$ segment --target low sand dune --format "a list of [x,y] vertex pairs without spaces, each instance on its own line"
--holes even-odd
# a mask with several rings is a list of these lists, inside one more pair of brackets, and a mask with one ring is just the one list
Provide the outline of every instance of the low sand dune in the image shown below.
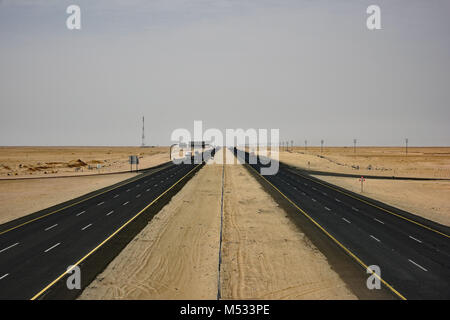
[[0,178],[18,178],[81,175],[126,171],[130,170],[128,155],[138,155],[140,159],[139,168],[145,168],[169,161],[169,147],[153,147],[149,148],[131,147],[0,147]]

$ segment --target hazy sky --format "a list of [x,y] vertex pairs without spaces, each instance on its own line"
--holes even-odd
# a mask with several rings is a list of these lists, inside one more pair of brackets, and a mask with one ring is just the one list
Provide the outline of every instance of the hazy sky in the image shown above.
[[[0,0],[0,145],[140,145],[141,116],[145,114],[147,143],[154,145],[169,144],[171,131],[180,127],[192,129],[194,120],[203,120],[205,128],[279,128],[281,137],[302,145],[305,139],[317,146],[323,138],[326,145],[351,145],[354,137],[363,145],[401,145],[407,136],[411,145],[450,145],[450,1],[446,0],[314,0],[71,0]],[[371,3],[381,6],[382,30],[370,31],[366,28],[366,9]],[[77,3],[81,8],[81,31],[71,31],[66,28],[66,7]]]

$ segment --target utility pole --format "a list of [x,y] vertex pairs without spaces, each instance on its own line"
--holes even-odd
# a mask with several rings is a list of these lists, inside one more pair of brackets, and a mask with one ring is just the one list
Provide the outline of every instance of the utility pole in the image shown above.
[[408,138],[405,138],[405,145],[406,157],[408,154]]
[[291,140],[291,148],[293,151],[293,146],[294,142],[295,141]]
[[324,141],[322,138],[321,143],[321,155],[323,152],[323,147]]
[[305,154],[307,151],[307,140],[303,141],[305,142]]
[[144,115],[142,118],[142,140],[141,147],[145,147],[145,136],[144,121]]
[[354,154],[356,154],[356,147],[357,139],[353,139],[354,149]]

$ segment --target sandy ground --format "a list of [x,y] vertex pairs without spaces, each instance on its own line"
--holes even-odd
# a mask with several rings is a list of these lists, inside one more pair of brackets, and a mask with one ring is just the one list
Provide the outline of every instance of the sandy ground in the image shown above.
[[216,299],[217,294],[219,241],[220,235],[220,218],[222,175],[222,165],[207,165],[198,172],[171,200],[107,267],[83,292],[79,299]]
[[153,147],[149,148],[131,147],[0,147],[0,178],[17,178],[80,175],[126,171],[131,170],[128,161],[129,155],[138,155],[140,161],[139,168],[145,168],[157,165],[161,163],[169,161],[169,147]]
[[[0,224],[52,206],[124,180],[136,176],[136,173],[128,173],[109,175],[91,175],[98,170],[87,170],[74,173],[71,168],[61,166],[57,168],[58,173],[45,175],[43,179],[34,179],[0,180]],[[129,170],[127,154],[142,151],[141,168],[154,166],[168,161],[168,148],[128,148],[124,147],[104,148],[91,147],[81,148],[30,148],[0,147],[0,168],[2,167],[1,163],[5,163],[21,172],[15,178],[24,177],[25,168],[19,168],[18,163],[28,163],[30,167],[32,163],[49,163],[57,158],[67,164],[74,157],[74,153],[88,163],[95,161],[112,164],[106,169],[100,169],[99,172],[111,172]],[[47,178],[51,176],[64,176],[69,174],[84,175],[80,177],[71,177]],[[43,176],[41,170],[39,174],[34,171],[32,177]],[[26,157],[28,153],[28,161],[23,161]]]
[[223,247],[222,282],[222,299],[356,299],[338,275],[332,270],[325,257],[291,221],[286,214],[249,173],[242,165],[231,165],[226,167]]
[[[348,173],[377,175],[450,178],[450,148],[410,148],[407,158],[404,153],[404,148],[357,148],[355,157],[352,148],[324,148],[322,159],[320,155],[320,148],[308,148],[308,153],[304,155],[304,149],[296,147],[292,152],[280,151],[280,160],[288,164],[302,168],[309,168],[313,170]],[[364,189],[364,195],[445,225],[450,225],[450,181],[415,181],[379,180],[366,178]],[[360,183],[358,178],[347,178],[324,176],[315,176],[318,178],[356,192],[360,192]],[[373,166],[371,170],[366,169],[369,165]]]
[[353,148],[339,147],[324,147],[323,152],[317,147],[308,147],[306,153],[304,148],[295,147],[289,151],[280,151],[280,160],[286,163],[313,170],[336,172],[366,175],[403,176],[416,177],[441,178],[450,178],[450,147],[413,147],[408,149],[408,155],[406,156],[404,148],[394,147],[358,147],[355,154]]
[[[221,179],[222,165],[208,165],[193,177],[185,186],[152,220],[149,224],[110,264],[83,292],[79,299],[215,299],[217,294],[220,217]],[[227,165],[225,171],[224,214],[221,286],[223,299],[248,299],[253,298],[276,299],[356,299],[345,284],[331,268],[326,259],[290,221],[269,195],[265,193],[256,180],[240,165]]]

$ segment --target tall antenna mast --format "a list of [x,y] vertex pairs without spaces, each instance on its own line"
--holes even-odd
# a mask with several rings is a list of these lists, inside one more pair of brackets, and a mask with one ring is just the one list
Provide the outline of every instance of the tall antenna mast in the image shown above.
[[144,119],[144,115],[142,118],[142,142],[141,147],[144,147],[145,145],[145,131],[144,127],[145,129],[144,124],[145,124]]

